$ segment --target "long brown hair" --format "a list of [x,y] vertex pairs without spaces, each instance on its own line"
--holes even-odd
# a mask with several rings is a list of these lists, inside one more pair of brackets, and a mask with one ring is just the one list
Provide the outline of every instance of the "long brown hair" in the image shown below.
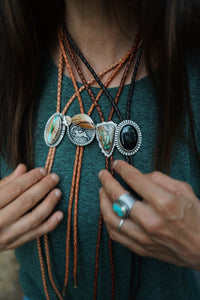
[[[28,0],[0,0],[0,38],[1,42],[0,53],[0,61],[1,65],[0,72],[0,153],[7,161],[8,165],[14,167],[20,162],[26,163],[31,168],[34,161],[32,127],[34,106],[37,98],[35,93],[37,82],[37,76],[40,69],[40,60],[43,50],[53,35],[64,11],[64,0]],[[184,133],[184,121],[187,115],[190,122],[190,134],[192,141],[190,145],[196,154],[200,166],[200,159],[197,149],[195,140],[193,115],[191,107],[186,62],[186,52],[193,48],[199,47],[200,25],[200,1],[174,0],[165,1],[161,0],[131,0],[126,3],[138,18],[138,22],[142,30],[144,38],[144,50],[146,64],[157,94],[158,112],[157,141],[155,149],[155,168],[169,172],[172,150],[178,136],[188,140]],[[159,76],[155,79],[153,69],[155,55],[159,66]]]

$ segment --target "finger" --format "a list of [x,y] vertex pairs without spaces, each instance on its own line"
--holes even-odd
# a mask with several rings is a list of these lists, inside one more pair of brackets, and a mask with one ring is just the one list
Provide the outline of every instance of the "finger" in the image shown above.
[[122,194],[127,193],[127,192],[115,178],[106,170],[101,170],[99,174],[99,178],[101,182],[106,193],[111,200],[113,202],[117,200]]
[[46,198],[46,199],[39,204],[33,211],[27,214],[26,214],[15,223],[14,223],[1,233],[1,241],[3,241],[3,244],[10,244],[12,241],[37,227],[42,223],[48,218],[55,208],[61,197],[61,191],[57,189],[54,189]]
[[0,188],[4,185],[12,180],[13,180],[18,177],[27,172],[27,167],[23,164],[19,164],[16,168],[11,174],[7,176],[2,179],[1,178],[0,184]]
[[147,175],[152,181],[157,184],[160,185],[163,189],[167,189],[169,191],[173,193],[187,195],[191,196],[191,192],[193,192],[193,190],[191,186],[187,183],[176,179],[174,179],[158,171],[155,171]]
[[[0,199],[0,208],[2,208],[9,203],[22,194],[33,185],[42,179],[47,174],[45,169],[43,168],[36,168],[18,177],[13,180],[7,180],[7,183],[3,185],[0,191],[1,194]],[[20,170],[16,171],[19,172],[19,171]]]
[[13,223],[26,213],[31,209],[40,201],[57,185],[59,181],[59,177],[55,174],[49,174],[29,189],[26,191],[14,201],[5,207],[0,213],[0,219],[2,220],[3,224],[9,225]]
[[[132,240],[137,241],[137,243],[144,245],[143,246],[147,245],[151,245],[154,243],[153,242],[148,236],[145,232],[140,225],[133,220],[129,218],[126,219],[120,228],[120,236],[117,231],[119,226],[120,220],[121,220],[113,210],[112,205],[112,203],[108,196],[105,192],[103,188],[100,193],[100,205],[103,216],[103,218],[107,226],[110,230],[108,231],[115,235],[117,233],[118,238],[119,238],[118,242],[122,242],[120,238],[121,236],[129,238]],[[134,209],[136,216],[138,211],[138,210],[142,210],[139,207],[144,205],[139,201],[134,204]],[[113,236],[110,237],[113,238]]]
[[57,212],[56,212],[46,221],[36,228],[25,234],[20,237],[6,247],[6,250],[16,249],[17,248],[28,242],[32,241],[32,240],[40,237],[54,230],[59,224],[62,221],[63,217],[63,213],[59,211]]
[[[110,238],[128,248],[135,253],[141,256],[151,257],[156,258],[161,260],[179,265],[183,265],[183,262],[178,258],[174,251],[164,245],[154,242],[148,234],[139,226],[130,219],[126,219],[120,228],[120,232],[117,231],[119,225],[120,219],[117,215],[113,214],[112,207],[112,203],[105,193],[104,189],[101,189],[100,196],[100,204],[103,215],[104,220],[106,224]],[[144,211],[143,207],[146,205],[139,201],[134,204],[138,206],[133,210],[136,216],[140,211]]]
[[169,199],[171,199],[172,195],[171,193],[154,182],[147,176],[141,173],[139,170],[125,162],[121,160],[117,161],[116,160],[113,164],[114,169],[123,179],[129,186],[145,200],[151,203],[156,207],[158,206],[156,205],[162,205],[163,202]]
[[[158,246],[154,248],[155,247],[151,247],[145,246],[132,239],[130,239],[126,236],[124,236],[121,234],[115,231],[115,232],[110,231],[109,234],[110,238],[116,242],[117,242],[129,249],[140,256],[145,257],[149,257],[153,258],[170,263],[180,266],[184,266],[185,264],[184,262],[175,255],[172,255],[171,252],[168,254],[168,249],[165,248],[164,250],[159,248]],[[124,225],[127,220],[126,219],[123,225],[124,227]]]

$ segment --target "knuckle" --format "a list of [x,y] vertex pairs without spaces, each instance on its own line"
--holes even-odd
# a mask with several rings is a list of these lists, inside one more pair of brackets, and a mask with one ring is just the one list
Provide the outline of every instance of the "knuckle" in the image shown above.
[[158,171],[153,171],[153,172],[149,174],[150,179],[154,181],[158,181],[162,175],[162,173]]
[[177,197],[174,195],[169,196],[171,197],[166,197],[166,198],[162,200],[162,205],[160,207],[160,212],[165,216],[170,216],[170,215],[175,213],[176,211],[176,207]]
[[38,213],[36,217],[34,218],[33,219],[32,223],[30,227],[32,227],[30,229],[36,228],[37,227],[46,219],[44,215],[45,214]]
[[110,238],[114,241],[118,240],[117,239],[118,234],[117,233],[115,230],[112,229],[108,231],[109,235]]
[[14,181],[10,184],[9,184],[8,188],[9,192],[13,193],[13,192],[17,195],[18,195],[22,194],[24,190],[23,191],[23,186],[18,182],[16,181]]
[[21,203],[20,203],[23,208],[23,210],[27,210],[26,211],[33,207],[35,204],[35,198],[33,194],[31,193],[27,194],[29,195],[23,196],[21,198]]
[[0,249],[5,249],[9,243],[9,240],[7,236],[3,235],[0,237]]
[[192,187],[191,186],[191,185],[186,182],[182,181],[181,183],[180,181],[180,187],[183,192],[188,192],[188,190],[191,191],[193,191]]
[[151,235],[157,235],[159,232],[160,234],[160,232],[162,228],[162,223],[159,221],[152,218],[153,219],[149,219],[146,223],[143,223],[143,227],[145,231],[146,232]]

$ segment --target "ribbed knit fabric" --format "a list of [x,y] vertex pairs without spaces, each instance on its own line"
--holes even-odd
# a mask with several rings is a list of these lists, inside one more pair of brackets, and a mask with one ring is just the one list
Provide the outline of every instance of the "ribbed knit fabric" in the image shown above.
[[[70,271],[66,299],[76,299],[89,300],[93,298],[94,264],[99,211],[99,194],[100,183],[98,179],[98,173],[105,165],[105,159],[95,139],[91,144],[85,147],[84,152],[79,195],[78,224],[78,289],[73,289],[73,235],[71,235],[70,256]],[[192,271],[150,258],[142,258],[142,270],[140,286],[137,299],[144,300],[195,300],[200,299],[200,292],[196,284]],[[58,173],[60,180],[59,186],[63,195],[57,209],[64,211],[64,219],[58,227],[49,235],[54,277],[56,284],[61,289],[63,284],[65,272],[65,246],[68,202],[76,148],[66,136],[58,147],[52,172]],[[141,147],[134,159],[135,165],[140,171],[145,173],[153,171],[152,156],[155,144],[156,124],[156,106],[155,95],[150,81],[147,77],[136,82],[135,91],[131,108],[131,118],[140,126],[143,138]],[[34,127],[35,143],[35,166],[44,166],[48,152],[43,136],[44,128],[47,120],[56,110],[57,80],[57,69],[51,59],[47,56],[40,81],[41,87]],[[37,251],[36,241],[33,241],[16,250],[17,257],[21,265],[20,272],[20,280],[24,291],[29,300],[45,300]],[[185,181],[191,184],[197,196],[200,197],[200,171],[194,156],[185,144],[181,142],[176,156],[173,161],[170,176]],[[131,280],[133,288],[137,275],[137,268],[132,279],[131,276],[131,252],[117,243],[113,243],[116,280],[116,300],[128,300]],[[111,282],[107,231],[104,225],[100,256],[98,291],[98,300],[106,300],[111,298]],[[189,64],[190,86],[193,108],[195,112],[195,119],[198,130],[200,126],[200,76],[196,67],[191,60]],[[62,109],[74,92],[71,80],[64,75],[62,94]],[[129,86],[125,86],[119,102],[119,107],[124,118]],[[110,101],[103,95],[99,102],[106,118],[107,118],[110,110]],[[72,116],[80,113],[77,99],[70,108],[67,114]],[[90,98],[85,91],[82,95],[86,113],[92,103]],[[5,163],[1,160],[1,176],[8,174]],[[51,300],[58,299],[47,281],[50,296]],[[101,122],[95,110],[92,116],[95,123]],[[114,159],[124,159],[115,148],[114,153]],[[111,88],[110,92],[114,97],[118,88]],[[92,88],[96,96],[100,88]],[[113,121],[119,122],[115,114]],[[200,141],[198,145],[200,151]]]

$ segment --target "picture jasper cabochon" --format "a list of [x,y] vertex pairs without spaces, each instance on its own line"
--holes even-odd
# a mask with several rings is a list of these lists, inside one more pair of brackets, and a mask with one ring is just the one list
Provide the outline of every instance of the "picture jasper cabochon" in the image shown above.
[[112,121],[108,122],[103,122],[96,125],[96,137],[98,141],[99,145],[100,148],[106,157],[110,157],[111,156],[115,145],[114,146],[114,142],[115,130],[117,125],[113,122]]
[[65,126],[63,120],[63,115],[60,113],[55,113],[49,118],[46,124],[44,132],[44,139],[46,144],[50,147],[54,147],[58,145],[61,141],[62,140],[65,133]]
[[71,119],[72,123],[79,126],[80,127],[86,129],[95,129],[95,125],[93,121],[90,116],[89,116],[85,114],[78,114],[74,116]]

